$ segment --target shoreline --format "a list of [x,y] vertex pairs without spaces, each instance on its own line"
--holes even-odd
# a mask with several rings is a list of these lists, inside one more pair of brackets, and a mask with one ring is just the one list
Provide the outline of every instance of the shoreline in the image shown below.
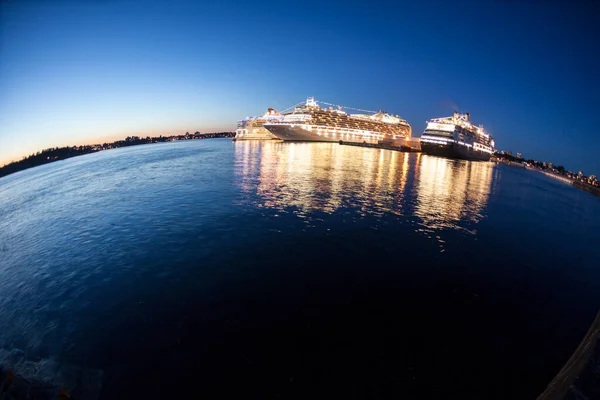
[[573,181],[572,184],[575,187],[579,189],[590,193],[598,197],[600,197],[600,188],[587,184],[577,181]]
[[521,168],[530,171],[536,172],[557,180],[581,190],[585,191],[598,197],[600,197],[600,188],[594,186],[577,180],[565,177],[566,176],[559,175],[536,168],[528,167],[522,163],[518,163],[510,161],[504,161],[496,160],[497,163],[501,163],[509,166]]
[[136,146],[140,145],[178,141],[195,140],[201,140],[215,138],[227,138],[235,136],[235,132],[213,132],[202,134],[199,133],[193,134],[152,137],[140,138],[135,136],[109,143],[100,144],[46,149],[22,159],[23,160],[13,162],[0,167],[0,179],[11,174],[39,166],[49,164],[58,161],[85,155],[118,148]]

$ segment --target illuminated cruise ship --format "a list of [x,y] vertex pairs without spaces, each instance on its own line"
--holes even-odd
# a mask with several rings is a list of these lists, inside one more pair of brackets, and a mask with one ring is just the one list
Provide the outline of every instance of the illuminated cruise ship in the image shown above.
[[281,114],[272,108],[269,108],[267,112],[261,117],[248,117],[238,121],[235,139],[238,140],[265,140],[276,139],[271,132],[264,128],[264,123],[267,122],[276,121],[282,118]]
[[[277,138],[288,141],[303,141],[336,142],[340,141],[376,143],[380,141],[408,141],[411,136],[411,127],[405,120],[382,111],[376,112],[335,105],[319,101],[330,108],[321,107],[313,97],[309,97],[305,104],[295,106],[293,111],[283,114],[283,118],[265,123],[264,127],[274,134]],[[348,114],[344,109],[360,111],[362,114]]]
[[427,122],[427,126],[420,139],[422,152],[426,154],[471,160],[479,160],[488,161],[494,151],[494,141],[491,135],[485,132],[482,126],[477,127],[471,122],[469,113],[463,114],[456,112],[450,117],[432,119]]

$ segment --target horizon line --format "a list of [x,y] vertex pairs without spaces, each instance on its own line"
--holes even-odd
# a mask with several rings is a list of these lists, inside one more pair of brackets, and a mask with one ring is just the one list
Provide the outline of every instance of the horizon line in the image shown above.
[[[187,131],[182,133],[160,134],[157,136],[146,134],[130,134],[126,136],[119,135],[101,136],[93,140],[83,141],[86,143],[74,144],[60,144],[43,148],[36,151],[24,153],[19,157],[15,158],[9,158],[6,160],[0,160],[0,168],[2,168],[9,165],[23,160],[30,156],[34,155],[38,152],[41,152],[49,149],[58,148],[72,147],[94,145],[99,145],[107,143],[113,143],[120,140],[124,140],[128,137],[135,137],[144,138],[148,137],[152,138],[159,137],[168,137],[184,135],[191,132]],[[207,134],[225,132],[234,132],[234,130],[223,130],[201,132],[197,130],[190,134],[195,134],[195,132],[202,134]],[[106,140],[98,140],[103,138]]]

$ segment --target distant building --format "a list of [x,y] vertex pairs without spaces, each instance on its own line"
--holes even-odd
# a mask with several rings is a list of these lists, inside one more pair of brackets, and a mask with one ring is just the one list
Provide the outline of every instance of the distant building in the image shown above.
[[547,162],[543,162],[542,164],[545,169],[547,166]]
[[578,173],[578,177],[581,178],[584,176],[582,171],[579,171]]
[[548,168],[552,169],[554,167],[552,162],[551,161],[548,165]]
[[522,158],[522,154],[521,153],[517,153],[516,157],[520,159]]
[[506,152],[507,155],[512,156],[512,152],[510,151]]

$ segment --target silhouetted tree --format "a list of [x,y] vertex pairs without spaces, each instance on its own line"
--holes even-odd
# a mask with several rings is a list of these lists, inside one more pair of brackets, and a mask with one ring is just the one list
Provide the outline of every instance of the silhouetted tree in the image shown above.
[[[0,177],[2,177],[18,171],[56,161],[68,158],[108,149],[149,143],[158,142],[165,142],[173,138],[184,139],[192,139],[195,137],[190,137],[189,132],[186,132],[186,136],[180,135],[152,137],[141,138],[137,136],[129,137],[123,140],[119,140],[112,143],[105,143],[101,145],[93,145],[49,148],[32,154],[28,156],[24,156],[21,160],[10,163],[0,168]],[[215,138],[220,137],[222,138],[235,136],[235,132],[216,132],[203,135],[199,138]]]

